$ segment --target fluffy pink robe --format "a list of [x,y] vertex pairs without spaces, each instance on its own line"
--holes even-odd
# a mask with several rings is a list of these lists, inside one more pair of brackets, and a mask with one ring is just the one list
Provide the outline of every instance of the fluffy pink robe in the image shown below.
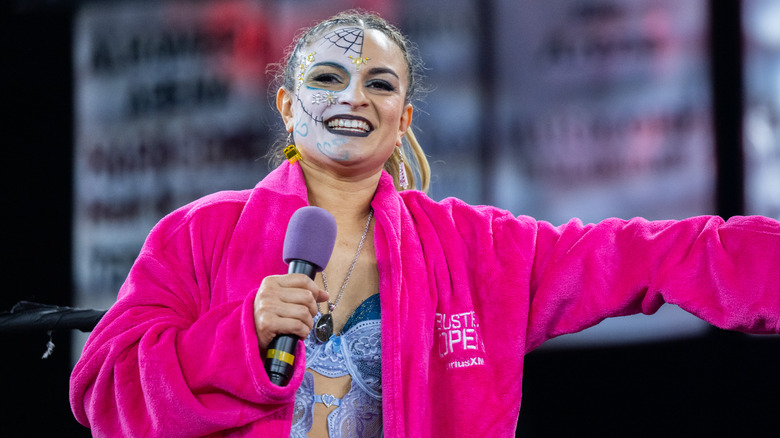
[[[559,227],[490,207],[473,207],[453,198],[436,203],[417,191],[395,192],[390,176],[384,173],[372,204],[376,213],[375,240],[382,313],[382,365],[384,430],[387,437],[442,436],[514,436],[520,404],[524,355],[552,337],[582,330],[608,317],[639,313],[653,314],[663,303],[675,304],[719,327],[755,333],[780,333],[780,223],[761,217],[739,217],[725,222],[718,217],[699,217],[681,221],[609,220],[590,226],[575,220]],[[304,371],[304,360],[297,360],[292,382],[284,388],[271,385],[263,368],[252,319],[253,298],[264,276],[288,272],[281,255],[287,221],[295,210],[308,204],[301,167],[285,163],[257,185],[254,190],[220,193],[203,198],[170,214],[153,229],[114,305],[93,332],[71,377],[71,405],[76,418],[97,436],[288,436],[294,399]],[[303,358],[302,343],[296,357]]]

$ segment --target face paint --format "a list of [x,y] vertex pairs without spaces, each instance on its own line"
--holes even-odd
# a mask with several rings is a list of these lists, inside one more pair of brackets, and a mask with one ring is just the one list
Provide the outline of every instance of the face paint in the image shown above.
[[351,27],[349,28],[339,28],[329,33],[324,36],[320,46],[327,46],[328,44],[332,47],[343,49],[343,53],[351,59],[355,55],[362,58],[362,53],[364,38],[364,29],[357,27]]
[[327,41],[336,47],[341,48],[355,66],[355,71],[360,71],[360,67],[368,62],[370,58],[362,56],[362,52],[364,36],[364,31],[360,28],[342,28],[325,35],[323,44]]
[[356,71],[359,71],[362,65],[367,63],[370,58],[364,57],[354,57],[350,56],[348,57],[352,60],[352,64],[355,64],[356,68]]
[[329,157],[337,161],[345,161],[349,159],[349,153],[345,151],[339,151],[338,147],[346,143],[346,140],[342,138],[337,138],[329,142],[318,142],[317,145],[318,150],[324,155]]
[[316,93],[312,96],[312,104],[321,104],[332,105],[338,102],[338,98],[332,91],[326,91],[328,92]]
[[314,60],[314,56],[317,52],[312,52],[301,62],[299,70],[298,82],[297,86],[296,91],[300,90],[301,86],[303,85],[304,79],[304,74],[308,68]]
[[307,162],[313,163],[320,159],[324,163],[331,161],[365,162],[367,166],[381,166],[393,150],[399,135],[399,123],[405,106],[406,64],[402,53],[395,43],[379,31],[371,30],[367,33],[357,27],[335,29],[310,45],[309,54],[301,62],[297,90],[293,98],[296,144]]

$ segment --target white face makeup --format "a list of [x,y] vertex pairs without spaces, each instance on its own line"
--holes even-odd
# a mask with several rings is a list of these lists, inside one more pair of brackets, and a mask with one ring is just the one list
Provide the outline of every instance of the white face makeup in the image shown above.
[[296,93],[292,98],[293,132],[296,144],[306,160],[329,160],[341,162],[372,159],[382,163],[387,159],[405,131],[405,94],[407,85],[405,60],[399,48],[380,31],[370,30],[366,32],[358,27],[336,28],[310,46],[301,64]]

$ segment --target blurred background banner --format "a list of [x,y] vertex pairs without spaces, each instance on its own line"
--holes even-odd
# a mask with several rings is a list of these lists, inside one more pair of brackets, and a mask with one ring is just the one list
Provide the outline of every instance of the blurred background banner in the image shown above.
[[266,98],[265,65],[274,60],[269,45],[268,17],[255,2],[240,0],[227,2],[205,3],[157,2],[144,4],[124,3],[96,4],[80,10],[74,28],[75,143],[74,152],[74,276],[79,306],[109,307],[148,233],[161,217],[176,208],[212,191],[254,186],[265,170],[264,153],[274,136],[269,123],[271,109]]
[[[712,134],[706,3],[667,0],[583,1],[556,0],[527,2],[520,9],[515,1],[501,0],[496,3],[495,38],[491,45],[496,97],[488,131],[497,133],[489,179],[492,203],[558,225],[576,217],[585,222],[597,222],[608,217],[660,219],[684,218],[714,211],[715,153]],[[640,316],[612,319],[582,333],[558,339],[546,345],[637,341],[702,333],[708,325],[674,307],[666,306],[653,319]]]
[[496,39],[492,56],[498,89],[495,127],[500,145],[493,157],[497,170],[493,177],[497,203],[519,214],[526,214],[558,224],[577,216],[587,223],[610,217],[680,218],[713,211],[715,158],[710,121],[711,110],[707,48],[707,5],[702,2],[682,2],[670,0],[582,1],[555,0],[529,2],[521,9],[511,0],[500,0],[496,7]]
[[746,205],[747,213],[769,216],[780,220],[780,0],[746,0],[744,4],[743,25],[745,32],[745,112],[744,126],[745,140],[744,146],[746,171],[745,185]]
[[491,22],[489,3],[469,0],[449,0],[443,9],[441,0],[411,0],[404,2],[399,24],[402,29],[417,46],[425,65],[425,82],[430,89],[422,101],[416,103],[413,128],[431,163],[432,179],[430,194],[434,199],[454,196],[473,204],[486,203],[488,195],[484,176],[490,171],[483,166],[487,163],[485,152],[490,146],[484,141],[485,107],[491,104],[490,97],[485,92],[484,81],[492,79],[482,56],[485,45],[490,43],[490,37],[485,33]]

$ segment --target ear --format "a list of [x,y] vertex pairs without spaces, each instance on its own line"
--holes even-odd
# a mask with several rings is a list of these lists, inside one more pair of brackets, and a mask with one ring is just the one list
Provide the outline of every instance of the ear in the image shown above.
[[413,116],[413,108],[412,104],[406,104],[400,119],[398,135],[397,139],[396,146],[401,147],[402,145],[402,140],[406,132],[411,125]]
[[292,93],[283,87],[280,87],[277,92],[276,101],[276,105],[285,125],[285,127],[288,132],[292,132],[294,128],[293,97]]

